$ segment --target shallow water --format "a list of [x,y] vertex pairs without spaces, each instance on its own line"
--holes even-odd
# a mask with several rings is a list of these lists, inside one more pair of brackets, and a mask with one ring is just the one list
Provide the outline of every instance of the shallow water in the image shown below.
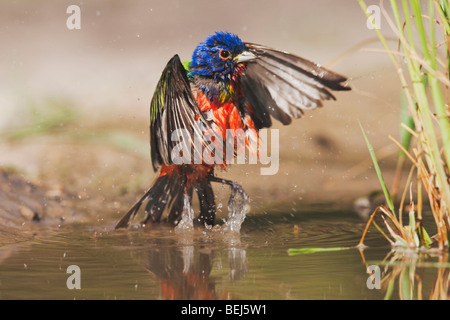
[[[83,224],[63,226],[50,231],[51,236],[36,236],[33,241],[0,248],[0,299],[253,299],[382,299],[386,296],[388,280],[392,279],[393,288],[389,298],[394,299],[410,297],[428,299],[438,284],[449,284],[448,262],[440,260],[440,268],[436,267],[438,258],[429,257],[424,260],[416,257],[398,258],[395,264],[388,267],[380,263],[391,250],[386,241],[375,229],[369,234],[366,243],[370,246],[361,253],[355,248],[333,252],[322,252],[290,256],[286,251],[290,248],[321,247],[352,247],[357,244],[366,223],[349,212],[312,212],[308,213],[247,216],[239,234],[212,230],[197,230],[193,232],[176,232],[171,228],[162,226],[145,229],[113,231],[113,223],[93,226]],[[383,272],[380,289],[369,289],[367,285],[366,263],[380,266]],[[81,289],[68,289],[67,280],[73,274],[65,272],[71,264],[80,267],[79,279]],[[409,278],[410,270],[416,273],[414,282],[408,288],[405,284],[405,273]],[[413,293],[409,297],[405,290]],[[415,287],[420,282],[420,290]]]

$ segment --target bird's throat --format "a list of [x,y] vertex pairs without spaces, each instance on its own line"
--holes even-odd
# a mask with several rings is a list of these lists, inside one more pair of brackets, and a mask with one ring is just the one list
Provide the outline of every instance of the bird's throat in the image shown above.
[[194,87],[204,95],[211,103],[218,104],[222,104],[231,102],[235,101],[238,97],[238,92],[237,87],[235,82],[231,81],[219,81],[206,77],[201,77],[197,76],[194,80]]

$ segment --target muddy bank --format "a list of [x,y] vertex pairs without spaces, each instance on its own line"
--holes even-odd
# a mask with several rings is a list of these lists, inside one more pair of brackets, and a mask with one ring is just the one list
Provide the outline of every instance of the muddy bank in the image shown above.
[[60,190],[54,190],[48,189],[30,182],[27,178],[16,173],[8,172],[0,168],[0,245],[11,244],[31,239],[43,227],[57,226],[65,222],[67,217],[70,222],[76,216],[75,212],[67,203],[69,197]]

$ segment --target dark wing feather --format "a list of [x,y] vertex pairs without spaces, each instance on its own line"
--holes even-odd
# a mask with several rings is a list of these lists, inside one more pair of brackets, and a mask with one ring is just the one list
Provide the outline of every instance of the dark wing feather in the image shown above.
[[[193,143],[195,135],[199,139],[203,138],[202,130],[208,130],[209,128],[192,93],[186,70],[184,68],[178,56],[176,54],[168,63],[164,70],[155,90],[150,107],[150,129],[151,155],[153,167],[155,172],[162,163],[168,165],[173,163],[171,155],[174,146],[180,142],[172,142],[171,136],[173,131],[179,129],[184,129],[189,135],[189,141],[184,140],[182,143],[186,144],[186,148],[193,154],[192,149],[199,146]],[[202,148],[208,144],[202,141]],[[195,150],[201,154],[202,150]]]
[[260,128],[271,126],[270,115],[284,124],[289,124],[292,118],[300,118],[305,110],[313,109],[322,106],[322,100],[336,99],[329,90],[350,90],[350,87],[345,85],[346,78],[301,57],[260,45],[249,43],[245,43],[247,50],[253,53],[257,58],[247,63],[245,74],[241,79],[247,97],[255,112],[253,116],[256,126]]

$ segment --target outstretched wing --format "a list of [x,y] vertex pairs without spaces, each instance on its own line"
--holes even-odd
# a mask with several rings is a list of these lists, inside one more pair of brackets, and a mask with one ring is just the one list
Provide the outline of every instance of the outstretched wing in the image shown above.
[[[155,171],[163,164],[169,165],[174,163],[172,157],[172,151],[177,145],[177,149],[190,150],[193,155],[197,151],[201,155],[201,150],[207,143],[202,140],[203,134],[203,130],[208,130],[209,128],[192,93],[188,78],[187,73],[177,54],[167,64],[158,83],[150,105],[150,135],[152,164]],[[174,141],[172,134],[177,130],[186,134],[184,138]],[[194,138],[199,139],[200,143],[194,143]],[[183,144],[182,149],[178,144]]]
[[257,58],[248,62],[244,74],[241,79],[247,97],[255,112],[253,116],[255,124],[258,128],[271,127],[271,116],[286,125],[290,123],[292,118],[298,118],[302,116],[304,110],[312,109],[322,106],[322,100],[336,99],[328,90],[350,90],[350,87],[345,85],[346,78],[298,56],[253,43],[245,43],[247,50],[254,54]]

